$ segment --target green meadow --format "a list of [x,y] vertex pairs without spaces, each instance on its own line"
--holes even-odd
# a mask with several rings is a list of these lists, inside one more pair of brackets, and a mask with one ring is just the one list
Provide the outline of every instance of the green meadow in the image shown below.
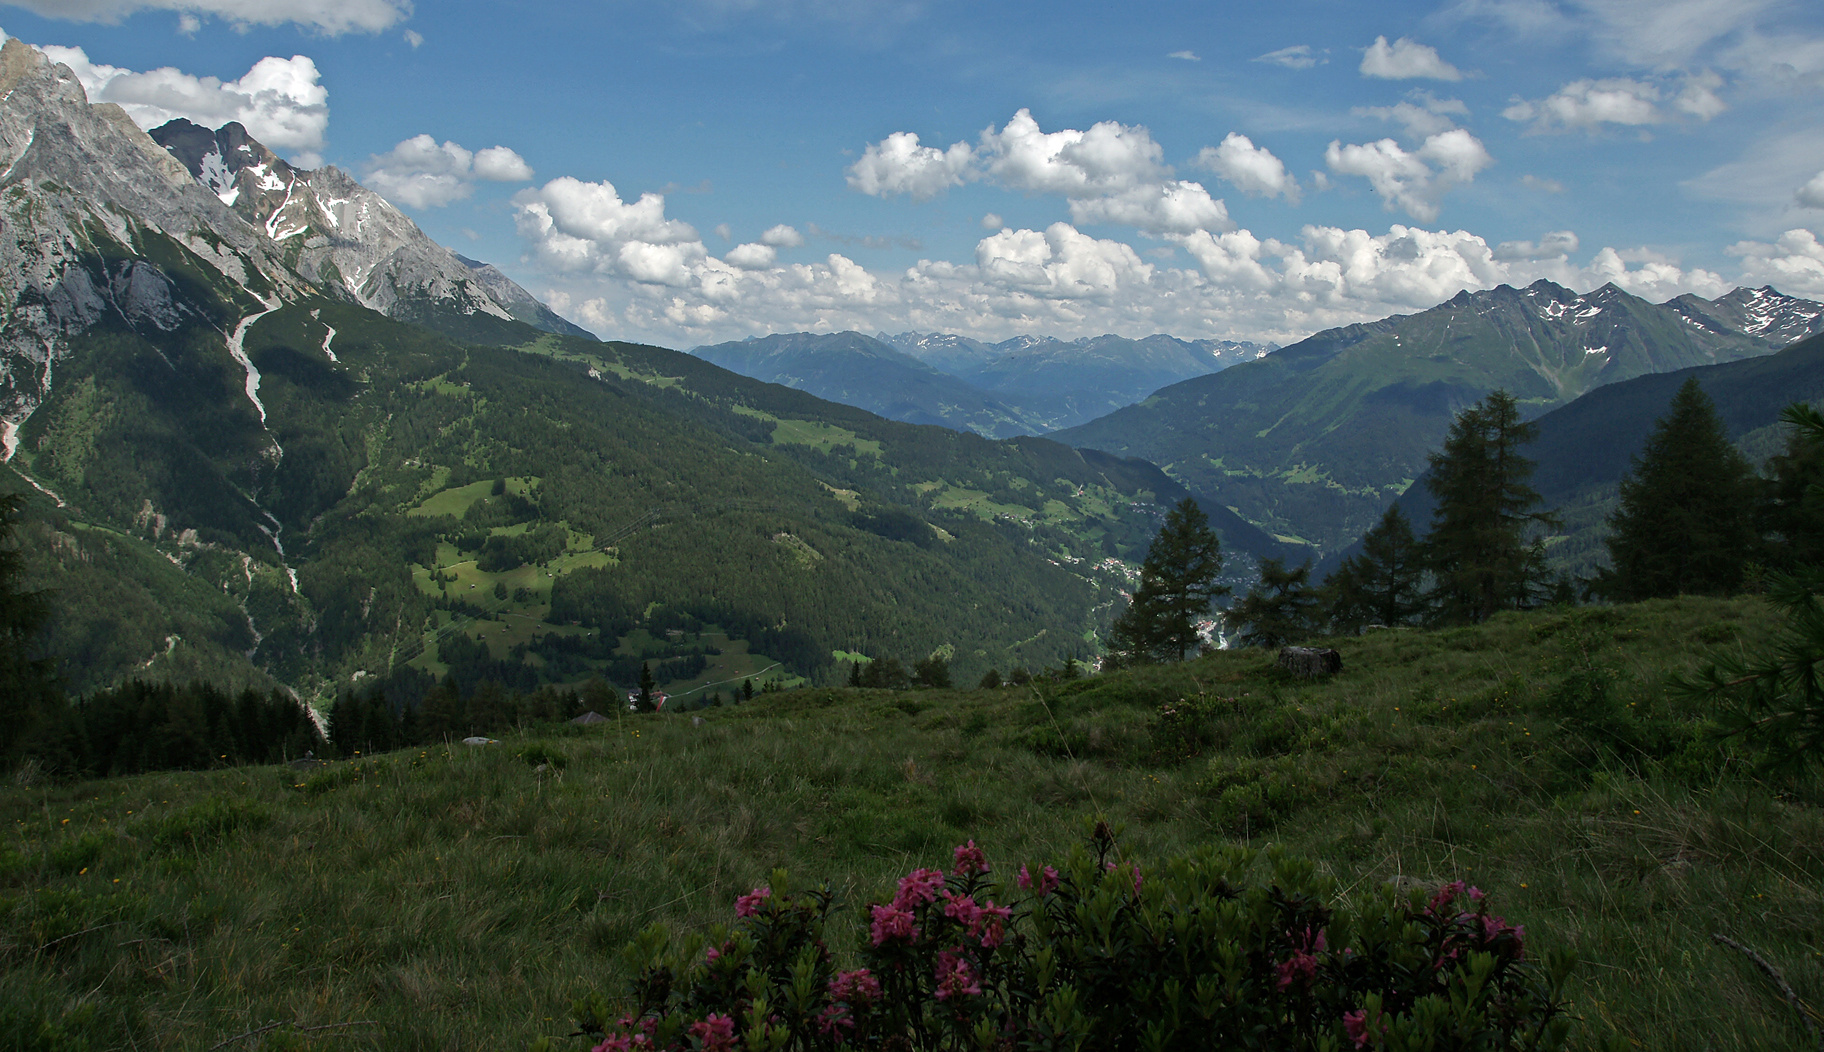
[[954,845],[973,838],[1004,871],[1062,856],[1097,816],[1117,827],[1121,854],[1148,866],[1211,842],[1270,847],[1311,859],[1345,898],[1384,882],[1426,885],[1462,878],[1491,892],[1498,912],[1526,926],[1529,952],[1566,949],[1581,960],[1568,991],[1584,1036],[1653,1050],[1800,1050],[1816,1044],[1776,986],[1721,934],[1760,954],[1808,1004],[1824,1003],[1824,793],[1814,775],[1766,777],[1744,742],[1718,738],[1712,713],[1667,684],[1710,652],[1766,637],[1774,614],[1752,597],[1501,615],[1481,626],[1336,639],[1345,671],[1323,682],[1291,679],[1265,651],[1220,652],[1186,663],[1001,689],[897,692],[823,688],[769,693],[737,707],[616,718],[593,727],[529,726],[485,748],[446,743],[312,768],[237,768],[58,785],[35,783],[28,768],[0,793],[0,1048],[522,1049],[542,1036],[572,1048],[571,1003],[597,990],[618,998],[626,979],[616,951],[651,923],[692,931],[731,918],[733,899],[784,867],[796,881],[829,880],[845,904],[838,953],[852,948],[862,907],[912,867],[946,862]]

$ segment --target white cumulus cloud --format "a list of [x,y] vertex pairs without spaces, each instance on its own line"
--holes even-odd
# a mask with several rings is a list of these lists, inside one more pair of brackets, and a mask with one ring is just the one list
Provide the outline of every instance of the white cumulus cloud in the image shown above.
[[1464,77],[1461,71],[1440,57],[1436,49],[1402,36],[1390,45],[1385,36],[1378,36],[1372,45],[1365,49],[1359,72],[1364,76],[1385,79],[1432,79],[1456,82]]
[[695,229],[685,222],[666,218],[663,196],[648,192],[632,203],[623,200],[611,182],[590,183],[566,176],[547,182],[543,187],[524,190],[515,196],[516,226],[521,237],[528,242],[533,258],[544,268],[558,273],[575,271],[623,275],[642,282],[674,284],[688,276],[689,266],[708,256]]
[[1246,136],[1230,131],[1218,147],[1203,147],[1195,164],[1208,170],[1250,196],[1281,197],[1291,203],[1297,203],[1300,195],[1299,185],[1280,159],[1264,147],[1258,147]]
[[1189,181],[1169,180],[1157,183],[1147,183],[1107,196],[1071,199],[1069,203],[1072,222],[1080,225],[1107,224],[1126,226],[1152,233],[1180,233],[1203,229],[1227,230],[1233,226],[1223,202],[1213,199],[1201,184]]
[[1456,129],[1429,136],[1416,151],[1407,151],[1391,138],[1370,143],[1346,145],[1334,140],[1326,150],[1326,163],[1333,173],[1365,177],[1390,211],[1398,207],[1422,222],[1435,219],[1442,196],[1454,186],[1472,181],[1477,173],[1494,163],[1483,144],[1466,130]]
[[1043,233],[1031,230],[1006,230],[982,239],[976,247],[976,261],[984,281],[1044,297],[1069,299],[1110,296],[1131,285],[1145,285],[1155,268],[1141,261],[1137,253],[1123,242],[1093,238],[1060,221],[1049,226]]
[[959,141],[945,150],[920,145],[915,133],[899,132],[869,146],[847,173],[850,187],[877,197],[904,193],[920,201],[967,182],[984,181],[1022,194],[1066,196],[1074,224],[1121,224],[1154,233],[1181,232],[1203,228],[1228,229],[1230,223],[1225,206],[1197,182],[1176,179],[1163,160],[1163,149],[1144,127],[1102,121],[1085,130],[1072,129],[1044,132],[1028,109],[1021,108],[1003,127],[984,129],[975,145]]
[[180,21],[193,32],[200,18],[214,17],[239,27],[299,24],[330,35],[352,32],[380,32],[411,16],[413,8],[411,0],[10,0],[15,4],[47,17],[75,21],[113,23],[140,11],[167,11],[180,13]]
[[728,251],[723,258],[729,264],[747,270],[763,270],[773,266],[777,258],[777,251],[773,246],[761,243],[744,243]]
[[429,134],[422,134],[398,143],[391,152],[369,158],[364,179],[368,186],[395,204],[413,208],[440,207],[471,196],[474,180],[514,182],[530,180],[534,172],[515,151],[499,145],[473,153],[452,141],[437,143]]
[[1632,78],[1581,79],[1567,83],[1547,98],[1536,101],[1516,99],[1503,111],[1503,116],[1515,122],[1530,123],[1534,131],[1577,129],[1593,130],[1605,124],[1624,126],[1656,125],[1679,119],[1708,121],[1728,108],[1715,91],[1723,85],[1720,76],[1707,71],[1685,76],[1673,91],[1651,81]]
[[1029,193],[1047,193],[1078,197],[1121,192],[1164,177],[1163,150],[1144,128],[1123,126],[1115,122],[1099,122],[1087,131],[1068,129],[1044,133],[1028,109],[1022,109],[999,131],[991,127],[981,135],[981,156],[988,176],[1008,189]]
[[92,102],[111,102],[122,106],[140,127],[150,129],[180,117],[213,129],[232,121],[239,121],[253,137],[280,154],[322,149],[328,121],[327,90],[320,83],[320,74],[312,59],[303,55],[261,58],[243,77],[233,81],[189,75],[169,66],[142,72],[92,62],[83,49],[49,45],[41,49],[48,58],[70,67]]
[[1746,241],[1731,245],[1727,252],[1742,259],[1741,284],[1751,286],[1772,285],[1786,293],[1815,298],[1824,298],[1824,246],[1814,231],[1802,228],[1787,230],[1773,243]]
[[1821,171],[1797,190],[1795,196],[1797,203],[1803,207],[1824,209],[1824,171]]
[[849,187],[869,195],[883,197],[906,194],[918,201],[928,200],[963,182],[973,161],[973,149],[966,143],[958,142],[945,151],[920,145],[918,134],[898,131],[866,148],[862,157],[848,169],[847,180]]
[[759,239],[761,244],[773,247],[798,247],[804,244],[804,236],[792,226],[785,224],[778,224],[764,231]]

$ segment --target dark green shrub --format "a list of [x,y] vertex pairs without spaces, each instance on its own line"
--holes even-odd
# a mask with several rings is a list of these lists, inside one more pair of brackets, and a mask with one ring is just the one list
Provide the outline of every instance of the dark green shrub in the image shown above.
[[1527,952],[1525,931],[1490,913],[1486,895],[1457,881],[1431,893],[1387,887],[1346,901],[1307,864],[1239,849],[1207,849],[1149,871],[1115,856],[1113,834],[1101,823],[1060,868],[1020,869],[1014,881],[991,879],[986,856],[971,842],[954,850],[951,872],[919,868],[901,880],[892,899],[868,907],[868,935],[856,968],[840,969],[824,937],[835,894],[826,886],[788,893],[785,874],[737,899],[735,925],[673,944],[663,927],[649,928],[626,949],[632,1006],[618,1014],[600,994],[577,1004],[579,1023],[598,1052],[869,1049],[942,1050],[1096,1049],[1112,1052],[1223,1049],[1549,1050],[1571,1047],[1573,1023],[1559,994],[1570,962],[1555,955],[1542,965]]

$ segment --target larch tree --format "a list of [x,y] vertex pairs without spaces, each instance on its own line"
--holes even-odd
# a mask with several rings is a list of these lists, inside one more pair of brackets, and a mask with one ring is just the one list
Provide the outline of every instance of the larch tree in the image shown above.
[[1276,648],[1306,637],[1315,631],[1318,597],[1308,585],[1310,562],[1288,571],[1280,558],[1264,558],[1260,565],[1260,581],[1223,617],[1227,626],[1237,633],[1237,641],[1243,645]]
[[1141,568],[1140,579],[1127,610],[1118,618],[1110,632],[1109,650],[1115,664],[1135,664],[1184,659],[1195,654],[1201,645],[1197,623],[1208,615],[1213,599],[1228,594],[1229,588],[1217,584],[1222,564],[1220,542],[1195,500],[1187,497],[1168,512],[1164,523],[1153,540]]
[[1711,401],[1693,377],[1676,392],[1667,415],[1660,419],[1620,485],[1620,504],[1608,521],[1611,532],[1606,542],[1613,567],[1599,578],[1598,587],[1608,597],[1624,601],[1686,594],[1727,594],[1739,588],[1753,541],[1752,473],[1748,463],[1729,441]]
[[1391,505],[1378,524],[1362,537],[1362,551],[1344,562],[1343,566],[1325,581],[1326,590],[1331,593],[1331,623],[1339,630],[1356,631],[1368,624],[1395,625],[1408,623],[1426,611],[1423,586],[1426,569],[1425,550],[1398,503]]
[[1498,389],[1456,417],[1440,451],[1430,456],[1426,484],[1438,501],[1425,543],[1427,565],[1436,582],[1428,597],[1438,620],[1481,622],[1500,610],[1528,607],[1545,582],[1543,544],[1525,539],[1529,527],[1558,525],[1554,515],[1533,510],[1541,498],[1527,483],[1535,466],[1518,449],[1536,436],[1536,427],[1521,421],[1515,398]]

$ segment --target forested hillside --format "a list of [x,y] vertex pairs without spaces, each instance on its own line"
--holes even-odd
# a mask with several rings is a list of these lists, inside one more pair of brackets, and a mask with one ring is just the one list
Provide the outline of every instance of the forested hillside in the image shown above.
[[[464,345],[345,303],[323,300],[270,312],[247,326],[243,350],[260,377],[257,406],[238,389],[239,366],[200,335],[171,367],[159,345],[124,327],[84,334],[52,393],[23,429],[16,468],[41,485],[26,533],[35,582],[59,595],[51,644],[76,689],[93,689],[129,673],[212,677],[226,685],[283,683],[313,693],[404,670],[494,677],[521,686],[602,676],[623,683],[649,658],[689,687],[754,674],[837,677],[835,653],[917,660],[939,651],[970,676],[991,665],[1040,667],[1089,650],[1125,575],[1110,559],[1137,561],[1163,508],[1184,492],[1152,466],[1035,440],[1001,444],[944,429],[900,424],[731,374],[677,352],[548,335],[490,319],[491,337],[519,337],[521,348]],[[1219,521],[1242,556],[1272,543],[1231,517]]]

